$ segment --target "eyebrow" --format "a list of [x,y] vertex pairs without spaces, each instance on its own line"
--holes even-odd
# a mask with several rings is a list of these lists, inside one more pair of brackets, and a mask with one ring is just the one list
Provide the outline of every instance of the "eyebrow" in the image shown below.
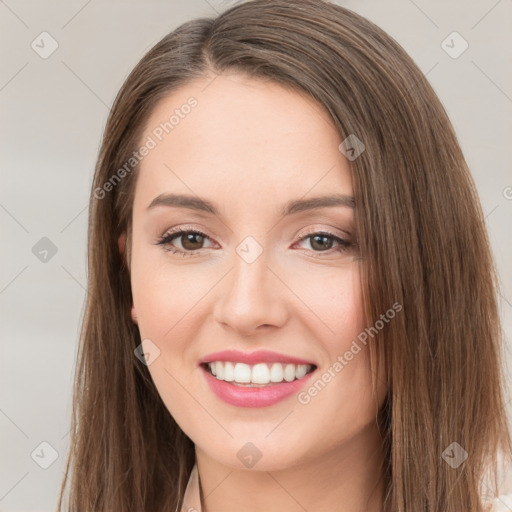
[[[288,216],[300,212],[329,207],[342,206],[354,209],[355,205],[354,197],[343,194],[335,194],[333,195],[316,197],[305,199],[292,200],[286,203],[282,211],[282,216]],[[219,209],[213,203],[208,200],[195,196],[180,194],[161,194],[153,199],[147,209],[147,211],[160,206],[185,208],[209,213],[220,217]]]

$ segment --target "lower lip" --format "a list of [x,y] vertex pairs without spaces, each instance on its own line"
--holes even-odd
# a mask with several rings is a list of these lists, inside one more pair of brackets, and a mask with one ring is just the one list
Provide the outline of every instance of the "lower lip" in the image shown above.
[[229,382],[220,380],[213,376],[208,370],[201,366],[201,369],[210,388],[220,399],[227,403],[235,406],[253,408],[270,406],[298,392],[310,379],[316,369],[303,377],[303,378],[288,382],[259,387],[251,387],[237,386]]

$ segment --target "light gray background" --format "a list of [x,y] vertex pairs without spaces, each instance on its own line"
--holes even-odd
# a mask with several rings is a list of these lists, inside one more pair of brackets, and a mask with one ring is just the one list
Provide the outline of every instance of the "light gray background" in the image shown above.
[[[96,156],[111,103],[130,70],[153,44],[184,21],[201,16],[211,16],[234,3],[217,0],[165,1],[44,1],[0,0],[0,44],[2,59],[0,82],[1,128],[1,155],[0,223],[2,231],[0,289],[1,322],[0,373],[0,511],[55,511],[69,439],[72,381],[79,329],[86,291],[86,238],[88,197]],[[512,139],[512,4],[511,0],[448,1],[442,0],[341,0],[337,2],[372,20],[400,42],[426,74],[450,115],[480,194],[502,284],[502,317],[508,344],[507,375],[511,376],[512,290],[512,227],[512,182],[510,146]],[[469,48],[455,60],[440,45],[455,30],[469,43]],[[44,60],[30,45],[45,30],[59,43],[56,51]],[[31,250],[42,237],[50,238],[58,252],[44,264]],[[48,469],[42,469],[35,461],[50,462],[51,450],[39,444],[46,440],[60,455]],[[502,492],[512,492],[511,472],[507,473]]]

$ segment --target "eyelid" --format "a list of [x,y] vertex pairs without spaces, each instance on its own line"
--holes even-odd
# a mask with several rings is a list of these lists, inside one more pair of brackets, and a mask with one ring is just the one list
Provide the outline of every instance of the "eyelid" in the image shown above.
[[299,241],[306,236],[323,232],[324,233],[341,238],[349,242],[352,238],[352,234],[348,231],[337,228],[330,226],[326,228],[321,225],[313,225],[300,231],[297,235]]
[[158,238],[160,239],[169,235],[178,233],[183,232],[196,232],[207,237],[211,240],[213,238],[208,233],[206,229],[202,227],[198,227],[192,224],[187,224],[185,225],[179,225],[168,229]]
[[[326,236],[332,238],[339,247],[331,248],[325,251],[316,251],[309,249],[300,248],[300,250],[306,254],[310,254],[315,258],[322,258],[330,256],[338,252],[343,252],[352,248],[357,247],[357,243],[352,241],[351,233],[345,232],[340,235],[331,231],[343,231],[332,227],[325,229],[319,226],[310,226],[296,236],[298,239],[293,243],[292,248],[315,235]],[[154,243],[157,245],[162,245],[164,250],[184,257],[191,256],[200,256],[202,251],[209,248],[202,248],[191,251],[180,249],[170,245],[172,240],[185,233],[195,233],[213,242],[212,237],[205,233],[202,228],[199,229],[192,225],[180,225],[180,226],[169,229]],[[167,248],[168,245],[173,248]]]

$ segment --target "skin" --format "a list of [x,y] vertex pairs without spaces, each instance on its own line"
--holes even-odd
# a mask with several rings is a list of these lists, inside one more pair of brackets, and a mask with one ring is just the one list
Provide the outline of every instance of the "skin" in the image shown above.
[[[369,351],[367,346],[307,405],[300,404],[295,395],[265,408],[239,408],[221,401],[209,388],[197,361],[207,354],[228,348],[248,352],[264,348],[316,362],[319,376],[326,371],[366,327],[362,312],[360,269],[357,246],[338,252],[340,245],[333,237],[319,243],[304,237],[324,230],[355,244],[354,209],[344,206],[327,207],[283,217],[280,213],[286,201],[340,193],[353,195],[349,163],[337,147],[342,141],[327,112],[306,95],[293,92],[273,82],[227,74],[195,80],[172,93],[157,105],[148,121],[142,141],[193,95],[199,104],[142,160],[134,197],[132,234],[128,241],[133,298],[132,319],[138,325],[142,340],[149,338],[161,352],[148,368],[163,401],[180,427],[194,442],[206,512],[257,511],[381,511],[383,487],[379,481],[382,444],[375,422],[376,407],[382,404],[387,390],[380,383],[376,399],[372,396]],[[184,193],[206,198],[218,206],[220,216],[183,208],[161,206],[146,210],[153,199],[163,193]],[[168,246],[197,254],[189,257],[171,253],[155,243],[172,228],[193,228],[206,234],[202,242],[179,235]],[[254,237],[264,251],[251,265],[237,254],[236,247],[248,236]],[[252,469],[246,469],[236,454],[250,440],[263,455]]]

